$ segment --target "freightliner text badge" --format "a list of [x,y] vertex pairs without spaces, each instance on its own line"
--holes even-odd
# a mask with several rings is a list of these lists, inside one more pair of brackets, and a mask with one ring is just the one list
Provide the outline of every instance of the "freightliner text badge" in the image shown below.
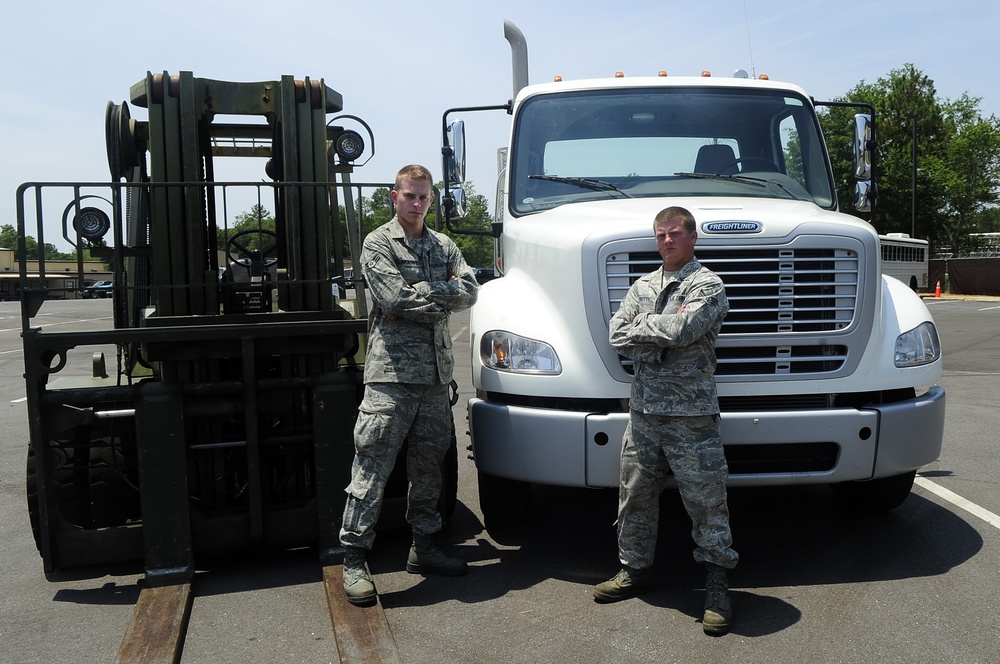
[[752,221],[718,221],[714,222],[709,222],[702,225],[703,232],[712,233],[757,233],[761,232],[763,227],[760,222]]

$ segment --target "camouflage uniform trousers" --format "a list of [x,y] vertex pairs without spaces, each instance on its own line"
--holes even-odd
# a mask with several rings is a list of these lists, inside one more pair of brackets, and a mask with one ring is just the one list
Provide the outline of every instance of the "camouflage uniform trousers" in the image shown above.
[[619,554],[622,565],[644,570],[653,564],[659,521],[659,497],[666,485],[669,470],[673,471],[684,506],[692,522],[692,538],[697,545],[693,557],[698,563],[709,562],[731,569],[736,566],[738,555],[732,548],[726,485],[728,468],[724,454],[716,415],[688,416],[662,416],[645,414],[632,410],[623,440],[618,523]]
[[408,486],[406,518],[415,534],[430,535],[440,531],[442,524],[438,504],[442,486],[442,463],[451,441],[451,408],[446,385],[371,383],[366,386],[354,432],[356,451],[340,535],[341,545],[366,549],[371,549],[375,536],[374,528],[381,510],[386,484],[404,440],[409,433],[408,453],[406,458]]

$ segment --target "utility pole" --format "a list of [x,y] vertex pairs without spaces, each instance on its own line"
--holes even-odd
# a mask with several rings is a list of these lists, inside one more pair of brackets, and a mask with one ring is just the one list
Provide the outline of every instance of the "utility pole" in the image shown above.
[[912,173],[911,196],[911,232],[910,237],[916,238],[916,234],[915,230],[916,226],[917,208],[917,147],[917,118],[915,114],[910,116],[912,123],[912,143],[911,147]]

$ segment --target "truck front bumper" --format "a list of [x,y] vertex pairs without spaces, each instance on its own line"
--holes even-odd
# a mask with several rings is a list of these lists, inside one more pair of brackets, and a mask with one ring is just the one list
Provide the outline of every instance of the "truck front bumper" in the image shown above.
[[[846,408],[722,413],[721,430],[728,455],[752,460],[758,450],[762,452],[760,460],[745,465],[746,471],[730,470],[730,486],[752,486],[840,482],[891,476],[914,470],[935,460],[940,453],[944,431],[945,391],[936,385],[916,398],[862,409]],[[619,461],[622,439],[628,419],[627,413],[594,413],[523,407],[472,398],[468,406],[473,451],[477,468],[486,474],[540,484],[583,487],[617,487],[619,482]],[[805,452],[819,449],[825,450],[822,459],[807,460],[797,469]]]

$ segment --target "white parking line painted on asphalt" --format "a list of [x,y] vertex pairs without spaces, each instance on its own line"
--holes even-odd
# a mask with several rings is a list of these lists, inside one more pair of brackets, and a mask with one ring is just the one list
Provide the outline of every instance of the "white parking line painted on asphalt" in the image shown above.
[[1000,516],[985,509],[949,490],[923,477],[917,476],[914,481],[915,484],[934,494],[952,504],[987,522],[994,527],[1000,529]]
[[452,337],[453,342],[457,340],[461,336],[465,333],[468,328],[468,325],[462,325],[458,330]]

